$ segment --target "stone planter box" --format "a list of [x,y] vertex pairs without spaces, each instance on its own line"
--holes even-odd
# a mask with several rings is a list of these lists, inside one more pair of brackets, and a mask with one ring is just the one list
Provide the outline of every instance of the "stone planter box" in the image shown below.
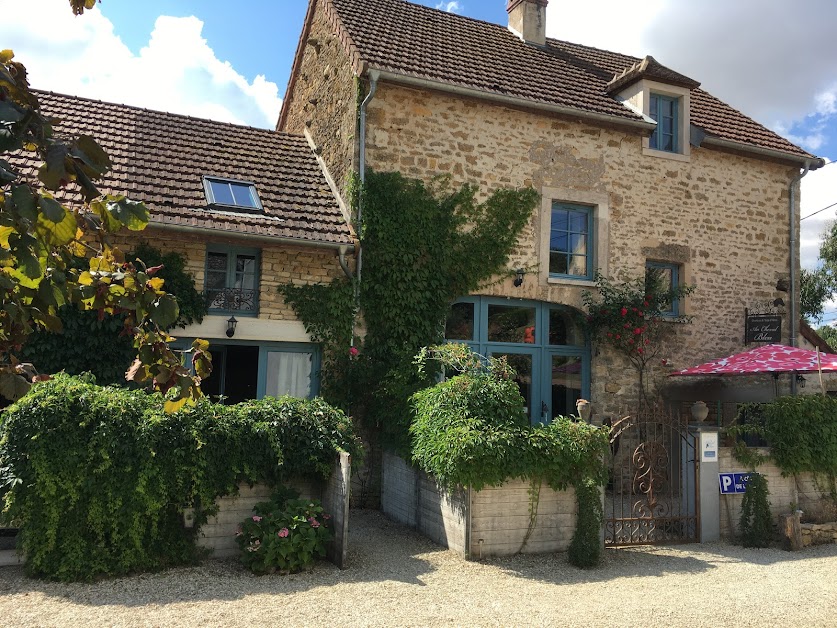
[[[315,482],[300,480],[288,483],[299,492],[302,498],[321,500],[325,511],[332,516],[334,537],[327,551],[327,558],[341,569],[345,568],[348,545],[348,528],[351,473],[351,457],[345,453],[341,453],[336,461],[332,474],[327,482]],[[239,487],[239,495],[223,497],[218,500],[219,512],[208,520],[201,528],[198,544],[210,550],[214,557],[223,558],[238,556],[240,549],[235,539],[235,534],[240,523],[245,519],[253,515],[253,507],[260,502],[268,501],[273,491],[268,486],[259,484],[252,487],[245,484]]]
[[577,507],[573,489],[557,492],[545,485],[541,488],[536,525],[524,547],[523,543],[529,526],[529,482],[511,481],[500,487],[487,488],[479,491],[466,489],[450,492],[440,487],[432,477],[410,465],[400,457],[384,452],[382,470],[382,511],[396,521],[411,526],[434,541],[471,559],[527,553],[547,553],[567,550],[575,530]]

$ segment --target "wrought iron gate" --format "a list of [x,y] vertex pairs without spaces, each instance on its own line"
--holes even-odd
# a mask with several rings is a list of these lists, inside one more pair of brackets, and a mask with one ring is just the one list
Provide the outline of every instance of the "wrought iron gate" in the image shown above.
[[663,543],[680,543],[697,542],[699,538],[699,503],[696,434],[689,431],[688,418],[658,409],[651,411],[645,416],[626,416],[612,425],[610,436],[611,448],[611,478],[605,493],[605,545],[618,546]]

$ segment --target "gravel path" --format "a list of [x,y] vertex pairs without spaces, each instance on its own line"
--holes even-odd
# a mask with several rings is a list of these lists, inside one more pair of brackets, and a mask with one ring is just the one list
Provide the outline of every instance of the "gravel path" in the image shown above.
[[602,566],[587,572],[570,567],[562,555],[516,557],[469,563],[373,511],[352,512],[350,569],[341,572],[325,562],[309,573],[287,576],[253,577],[234,562],[209,561],[203,566],[82,585],[63,585],[26,579],[20,567],[0,568],[0,625],[7,626],[381,626],[475,625],[660,626],[837,626],[837,544],[792,554],[777,550],[749,550],[722,544],[607,550]]

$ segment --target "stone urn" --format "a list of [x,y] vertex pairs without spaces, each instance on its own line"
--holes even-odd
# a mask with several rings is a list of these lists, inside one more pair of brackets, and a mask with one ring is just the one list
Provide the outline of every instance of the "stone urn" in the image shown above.
[[577,411],[579,418],[586,423],[590,423],[590,420],[592,408],[590,402],[584,399],[579,399],[576,403]]
[[696,401],[691,407],[691,411],[692,417],[695,422],[702,422],[706,420],[709,413],[709,409],[704,401]]

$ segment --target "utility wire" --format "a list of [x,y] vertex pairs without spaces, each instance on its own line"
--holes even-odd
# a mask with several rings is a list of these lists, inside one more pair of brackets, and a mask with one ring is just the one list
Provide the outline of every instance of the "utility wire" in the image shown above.
[[[827,206],[808,215],[801,218],[800,221],[804,220],[818,214],[831,208],[837,206],[837,202],[836,202]],[[833,163],[835,162],[831,162],[829,163]]]

